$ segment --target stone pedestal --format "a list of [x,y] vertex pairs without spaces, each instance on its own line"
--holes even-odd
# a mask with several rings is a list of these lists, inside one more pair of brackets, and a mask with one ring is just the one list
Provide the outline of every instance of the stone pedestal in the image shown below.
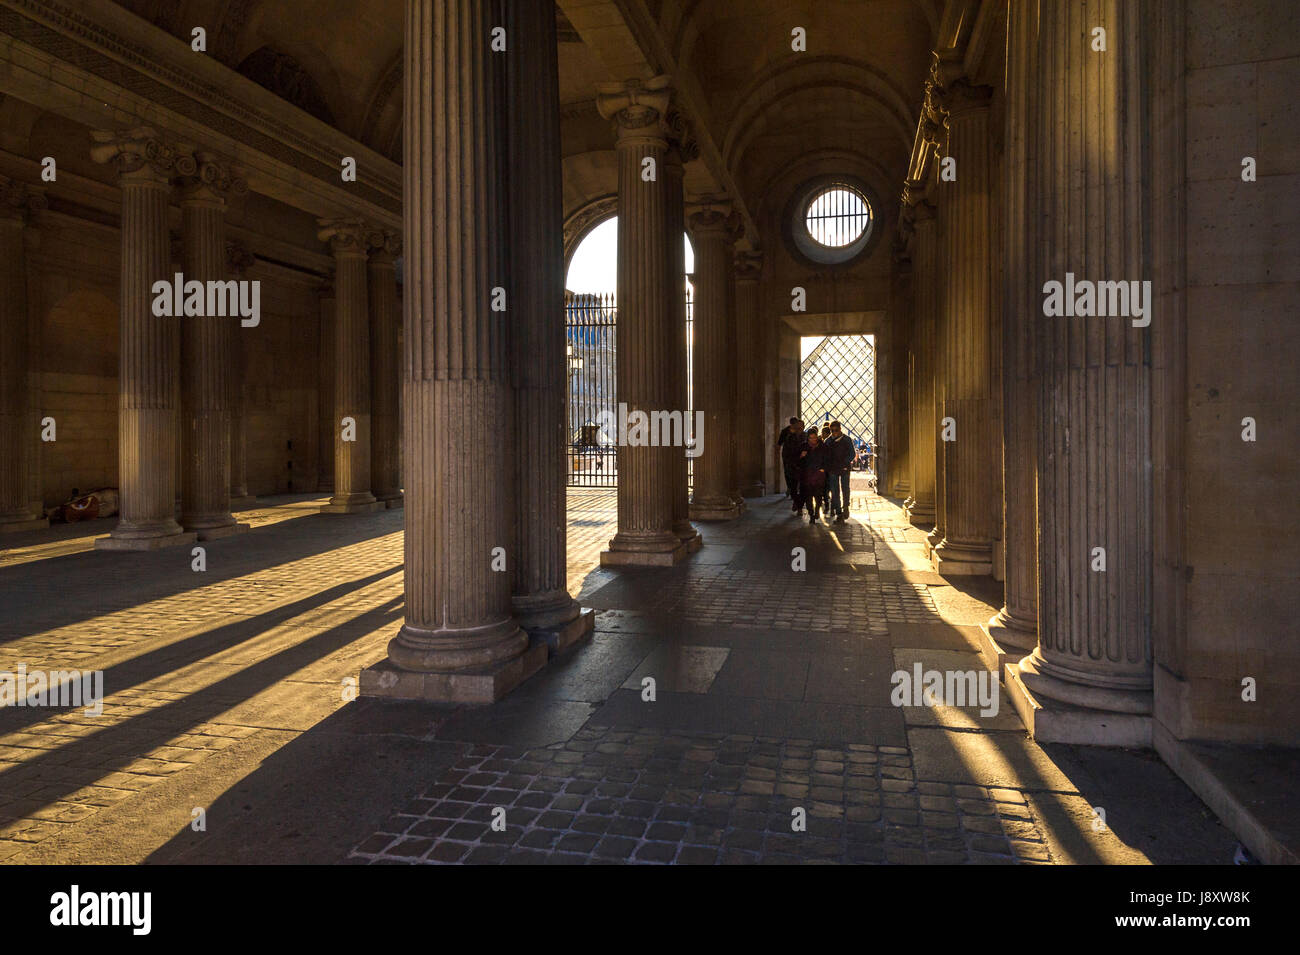
[[30,372],[31,356],[27,306],[24,227],[27,214],[44,205],[43,197],[21,184],[0,175],[0,534],[48,527],[48,521],[33,504],[39,493],[31,484],[33,459],[38,455],[38,414],[31,406]]
[[567,590],[567,537],[565,445],[566,340],[563,323],[557,320],[564,307],[562,183],[555,11],[545,4],[508,4],[508,34],[519,38],[507,62],[507,124],[509,220],[507,267],[509,271],[510,339],[514,435],[509,456],[514,486],[512,502],[515,549],[511,605],[521,627],[547,643],[550,653],[560,653],[593,633],[595,612],[584,613]]
[[[204,541],[248,530],[249,525],[237,523],[230,509],[233,376],[238,372],[235,364],[236,330],[240,327],[237,309],[211,307],[211,301],[204,314],[176,319],[181,329],[181,382],[182,426],[181,525]],[[182,178],[182,221],[183,271],[186,282],[227,281],[227,261],[224,224],[226,192],[244,188],[225,164],[203,153],[195,153],[195,174]]]
[[703,432],[700,453],[694,462],[694,486],[689,515],[693,520],[732,520],[740,515],[734,486],[733,419],[734,390],[732,386],[735,352],[729,349],[728,294],[738,219],[728,208],[704,208],[689,217],[695,248],[695,279],[693,375],[695,407],[702,412]]
[[96,540],[96,549],[143,550],[193,543],[196,534],[183,532],[176,519],[180,335],[181,318],[154,315],[152,285],[159,280],[172,280],[168,212],[172,175],[192,175],[198,166],[192,158],[158,139],[156,132],[143,126],[124,133],[95,131],[92,158],[99,163],[117,163],[122,197],[121,241],[119,417],[119,522],[110,537]]
[[[617,398],[630,414],[672,411],[666,368],[679,340],[672,327],[675,311],[669,301],[668,276],[671,242],[666,230],[668,176],[665,167],[667,144],[663,123],[671,95],[665,77],[643,83],[635,80],[600,87],[597,102],[601,115],[616,122],[619,171],[617,356],[616,363]],[[617,450],[618,486],[618,531],[600,558],[603,566],[660,566],[674,564],[685,556],[688,546],[673,530],[674,466],[682,448],[620,444]]]
[[384,699],[484,704],[496,702],[544,667],[550,651],[547,642],[539,637],[531,637],[523,653],[501,662],[449,671],[413,671],[399,666],[390,659],[363,669],[359,683],[359,691],[362,696]]
[[373,435],[371,418],[369,312],[366,247],[368,230],[363,222],[353,219],[321,220],[320,239],[329,242],[335,258],[335,396],[332,435],[334,451],[334,491],[329,503],[321,508],[321,513],[342,514],[373,512],[386,506],[376,500],[371,490],[371,450]]
[[399,407],[401,386],[398,329],[399,307],[396,278],[396,257],[401,254],[401,236],[385,230],[376,230],[368,235],[369,252],[367,281],[369,312],[371,409],[371,478],[372,492],[377,501],[389,508],[402,507],[400,463]]
[[[1151,710],[1152,531],[1150,489],[1150,370],[1145,331],[1126,317],[1043,317],[1041,303],[1034,319],[1035,371],[1039,381],[1037,422],[1039,644],[1032,654],[1007,670],[1044,709],[1073,713],[1095,742],[1132,743]],[[1044,230],[1034,246],[1028,285],[1041,291],[1047,281],[1064,282],[1067,271],[1093,281],[1141,281],[1151,275],[1145,216],[1150,139],[1143,38],[1147,25],[1143,5],[1101,0],[1088,11],[1087,27],[1103,26],[1109,36],[1126,38],[1103,57],[1076,41],[1085,24],[1075,7],[1040,5],[1035,82],[1041,89],[1065,91],[1061,96],[1036,96],[1029,128],[1034,168],[1054,171],[1029,194],[1030,215]],[[1111,211],[1099,219],[1090,212],[1098,208]]]
[[496,24],[492,0],[447,0],[443,3],[413,2],[406,6],[403,246],[405,250],[403,442],[405,453],[405,622],[388,646],[388,660],[362,672],[361,691],[367,695],[446,701],[486,702],[497,699],[545,664],[547,647],[520,628],[512,612],[512,512],[507,441],[485,439],[510,416],[512,396],[506,313],[491,310],[492,288],[501,284],[500,242],[506,227],[500,196],[499,90],[496,65],[486,39]]

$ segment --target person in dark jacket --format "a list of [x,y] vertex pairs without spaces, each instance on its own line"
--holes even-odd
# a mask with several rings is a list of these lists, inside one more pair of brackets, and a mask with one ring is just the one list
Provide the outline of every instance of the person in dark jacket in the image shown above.
[[825,509],[827,481],[828,454],[826,446],[821,442],[820,436],[814,429],[809,432],[806,450],[801,454],[800,469],[800,481],[801,493],[808,510],[810,523],[817,524],[820,513]]
[[832,421],[830,425],[831,437],[826,443],[829,464],[828,471],[830,508],[837,523],[846,523],[848,516],[849,506],[850,472],[855,456],[855,449],[852,440],[842,432],[842,424],[838,421]]
[[782,459],[782,464],[786,479],[787,487],[786,496],[794,500],[797,492],[797,471],[786,465],[783,452],[787,440],[798,439],[802,432],[802,425],[797,417],[791,417],[787,426],[783,428],[779,434],[776,445],[778,454]]
[[796,418],[792,422],[789,432],[781,443],[782,460],[786,481],[791,493],[792,505],[792,513],[798,513],[801,509],[803,501],[800,493],[799,464],[801,454],[806,447],[806,441],[802,421]]

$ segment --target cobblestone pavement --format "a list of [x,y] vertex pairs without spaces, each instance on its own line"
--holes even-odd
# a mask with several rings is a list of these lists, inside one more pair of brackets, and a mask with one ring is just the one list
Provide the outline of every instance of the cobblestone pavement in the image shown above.
[[[0,538],[0,671],[101,671],[105,702],[99,716],[78,708],[0,707],[0,862],[679,862],[1032,862],[1227,861],[1233,841],[1161,764],[1138,754],[1037,747],[1008,706],[989,719],[973,708],[894,707],[889,674],[901,668],[978,668],[971,633],[999,597],[992,581],[948,585],[923,565],[920,532],[903,522],[895,503],[856,491],[850,524],[810,526],[779,497],[759,498],[737,522],[701,525],[706,546],[678,567],[625,572],[599,568],[598,554],[615,531],[613,491],[573,488],[569,498],[569,587],[597,612],[596,634],[492,708],[356,701],[355,680],[361,668],[382,658],[402,614],[402,510],[328,518],[308,496],[268,499],[241,515],[251,532],[206,544],[207,570],[194,571],[188,547],[134,555],[93,552],[93,538],[110,530],[112,520]],[[1095,831],[1095,806],[1105,806],[1109,828]]]
[[816,860],[850,863],[1003,863],[1049,861],[1049,851],[1022,794],[1014,790],[916,781],[907,748],[857,744],[820,746],[808,740],[713,734],[677,734],[589,725],[568,742],[534,750],[475,745],[404,811],[393,816],[353,853],[355,859],[512,864],[614,862],[714,864],[787,863]]

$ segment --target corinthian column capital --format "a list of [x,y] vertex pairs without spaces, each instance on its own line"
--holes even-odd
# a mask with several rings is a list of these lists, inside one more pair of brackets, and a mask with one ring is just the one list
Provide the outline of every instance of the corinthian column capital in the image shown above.
[[701,236],[720,236],[728,242],[735,242],[744,231],[739,215],[731,209],[729,204],[710,203],[696,206],[696,210],[689,215],[688,220],[691,234]]
[[40,212],[47,208],[47,201],[39,189],[0,174],[0,219],[24,221],[29,214]]
[[598,86],[596,104],[601,116],[616,123],[620,145],[647,138],[658,140],[666,145],[666,120],[672,95],[669,76],[661,75],[645,81],[634,79]]
[[670,107],[666,114],[664,124],[670,144],[676,151],[683,163],[698,159],[700,155],[700,147],[691,122],[681,110],[675,107]]
[[116,163],[123,177],[147,181],[168,182],[174,176],[194,176],[199,166],[193,155],[178,145],[165,141],[153,128],[142,126],[127,130],[93,130],[90,134],[95,145],[90,150],[92,160],[100,164]]
[[991,103],[993,91],[991,87],[973,83],[968,77],[962,76],[950,83],[945,89],[948,121],[951,122],[952,117],[972,110],[987,109]]
[[185,192],[185,198],[221,201],[228,195],[241,195],[247,192],[247,185],[240,172],[226,160],[213,153],[205,151],[196,151],[192,153],[194,168],[192,173],[181,172],[180,183]]
[[933,221],[937,213],[937,208],[931,201],[919,198],[907,205],[913,226],[914,224]]
[[762,252],[736,252],[735,257],[734,269],[737,282],[757,282],[760,278],[762,266]]
[[228,241],[225,246],[227,267],[230,273],[234,275],[241,275],[255,264],[256,256],[240,241]]
[[367,248],[367,240],[372,231],[361,218],[318,218],[318,238],[329,244],[331,250],[336,256],[365,255]]
[[366,239],[370,254],[371,263],[393,263],[402,251],[402,235],[394,230],[380,229],[374,229],[367,233]]

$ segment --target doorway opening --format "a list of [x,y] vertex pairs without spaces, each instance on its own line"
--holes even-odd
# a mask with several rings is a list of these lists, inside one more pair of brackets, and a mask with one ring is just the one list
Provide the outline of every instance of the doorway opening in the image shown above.
[[853,471],[863,473],[869,478],[875,472],[876,398],[875,336],[866,334],[841,335],[805,336],[801,338],[800,393],[800,416],[806,427],[816,426],[820,429],[832,421],[839,421],[845,434],[852,440],[855,448]]

